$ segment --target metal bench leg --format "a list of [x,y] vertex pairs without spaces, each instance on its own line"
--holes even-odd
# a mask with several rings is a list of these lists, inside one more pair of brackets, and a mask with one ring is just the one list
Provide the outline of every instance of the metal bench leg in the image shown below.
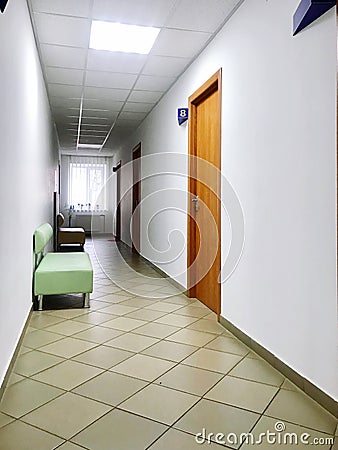
[[83,307],[85,308],[89,308],[90,306],[90,295],[89,293],[85,293],[84,295],[83,293]]
[[43,295],[38,295],[38,310],[41,311],[42,311],[43,307],[42,309],[43,299]]

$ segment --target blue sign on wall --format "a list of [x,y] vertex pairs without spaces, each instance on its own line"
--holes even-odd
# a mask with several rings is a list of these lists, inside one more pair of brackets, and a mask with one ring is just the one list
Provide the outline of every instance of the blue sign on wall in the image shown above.
[[295,35],[313,22],[317,19],[327,11],[336,5],[336,0],[301,0],[301,1],[293,17],[293,34]]
[[188,115],[189,109],[187,108],[178,108],[178,121],[179,125],[181,125],[188,120]]
[[0,0],[0,11],[3,13],[8,2],[8,0]]

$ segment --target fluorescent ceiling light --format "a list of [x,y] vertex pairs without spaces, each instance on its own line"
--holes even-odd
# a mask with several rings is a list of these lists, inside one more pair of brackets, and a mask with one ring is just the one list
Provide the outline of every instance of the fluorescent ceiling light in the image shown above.
[[148,27],[99,21],[92,21],[90,41],[90,48],[101,50],[107,50],[112,51],[145,54],[149,53],[160,31],[159,28]]
[[97,149],[101,148],[102,145],[100,144],[78,144],[78,148],[87,149],[85,148],[92,149]]

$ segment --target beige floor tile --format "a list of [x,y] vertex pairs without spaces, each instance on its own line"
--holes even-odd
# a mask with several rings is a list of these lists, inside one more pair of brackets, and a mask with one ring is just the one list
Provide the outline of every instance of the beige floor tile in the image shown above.
[[106,314],[102,312],[98,311],[92,311],[87,314],[84,314],[78,317],[74,318],[74,321],[77,321],[83,323],[87,323],[93,325],[98,325],[102,323],[106,322],[112,319],[112,315],[110,314]]
[[209,308],[208,310],[199,307],[197,306],[189,305],[179,309],[176,313],[182,315],[199,318],[201,318],[209,314],[210,312]]
[[207,332],[219,335],[223,333],[225,331],[223,327],[218,322],[214,321],[214,322],[210,320],[201,319],[186,327],[189,329]]
[[226,376],[204,396],[208,399],[224,403],[249,410],[254,412],[263,413],[267,406],[278,391],[278,387],[258,383],[242,379]]
[[243,357],[236,355],[230,354],[202,348],[204,349],[200,349],[196,352],[183,361],[183,365],[184,364],[205,369],[207,370],[219,372],[225,374],[229,372],[241,359]]
[[125,361],[113,367],[112,371],[129,376],[141,379],[147,381],[152,381],[173,367],[175,364],[171,362],[141,354],[138,354]]
[[15,421],[0,429],[0,448],[4,450],[52,450],[57,448],[64,440],[43,431],[19,421]]
[[86,351],[96,346],[97,344],[78,339],[71,337],[66,337],[61,340],[44,346],[40,348],[40,351],[56,355],[61,357],[68,358],[74,357],[74,356]]
[[74,361],[67,360],[34,376],[33,379],[51,385],[58,387],[65,390],[70,390],[76,387],[101,373],[103,370],[91,366]]
[[110,450],[114,449],[123,450],[130,450],[145,449],[160,435],[166,430],[165,426],[138,416],[122,411],[114,410],[99,420],[71,440],[92,450]]
[[167,303],[171,303],[183,306],[186,306],[194,302],[196,300],[186,297],[183,293],[182,295],[174,296],[169,297],[162,300],[163,302]]
[[[0,412],[0,428],[1,428],[6,425],[7,425],[15,420],[15,419],[5,414]],[[1,440],[0,442],[1,444]]]
[[205,345],[209,342],[214,339],[214,335],[209,333],[202,332],[193,330],[189,330],[185,328],[168,337],[167,336],[167,340],[201,347]]
[[146,321],[152,321],[161,317],[165,316],[167,313],[158,311],[150,310],[148,310],[143,308],[135,311],[126,315],[125,317],[128,317],[136,319],[140,319]]
[[92,327],[92,325],[91,324],[83,323],[72,320],[67,320],[48,327],[48,331],[53,333],[57,333],[66,336],[70,336],[76,333],[83,331]]
[[230,372],[230,375],[233,376],[246,379],[276,386],[280,386],[283,382],[285,378],[275,369],[262,359],[259,360],[246,357]]
[[180,328],[167,325],[155,323],[149,323],[135,330],[135,333],[144,335],[161,339],[165,338],[179,330],[179,329]]
[[[293,450],[297,449],[304,450],[311,448],[314,441],[314,439],[324,439],[323,444],[316,446],[321,449],[328,450],[330,449],[330,443],[325,444],[330,437],[329,435],[315,431],[286,422],[277,421],[274,419],[268,417],[262,416],[252,431],[253,437],[240,448],[245,449],[253,448],[253,446],[259,439],[259,435],[263,436],[263,433],[267,433],[267,431],[274,434],[270,439],[270,444],[265,435],[262,440],[262,443],[256,446],[263,450],[272,450],[276,448],[281,448],[287,450]],[[277,432],[275,426],[284,431]],[[302,443],[302,439],[309,443]],[[275,439],[276,443],[273,443],[273,439]],[[289,435],[293,433],[293,437]],[[280,440],[281,444],[277,444]]]
[[159,342],[159,339],[151,337],[130,333],[126,333],[123,335],[115,338],[105,343],[105,345],[126,350],[138,353],[156,343]]
[[30,413],[23,418],[24,421],[32,425],[66,439],[70,438],[74,435],[106,413],[112,408],[108,406],[72,393],[67,393],[58,398]]
[[142,326],[142,325],[146,324],[146,322],[142,320],[135,319],[124,317],[118,317],[102,324],[102,326],[119,330],[126,331],[131,331]]
[[185,327],[190,325],[198,320],[199,319],[187,316],[183,316],[176,314],[168,314],[154,321],[157,323],[160,323],[174,326],[179,327]]
[[101,326],[94,326],[94,327],[74,335],[72,337],[95,343],[102,344],[120,335],[124,334],[124,331],[120,331],[108,328]]
[[54,355],[50,355],[39,351],[33,350],[33,351],[20,356],[18,358],[13,369],[15,373],[28,377],[29,377],[39,372],[55,365],[63,361],[64,359]]
[[69,442],[66,442],[57,449],[58,450],[83,450],[83,449],[82,445],[81,447],[68,441]]
[[179,362],[181,361],[196,351],[198,347],[188,345],[174,342],[166,341],[161,341],[145,350],[141,353],[151,356],[168,360]]
[[132,298],[134,296],[131,294],[123,291],[115,294],[108,294],[101,298],[101,300],[108,303],[107,306],[110,304],[117,304],[123,302],[128,299]]
[[33,348],[26,347],[23,345],[22,344],[19,351],[19,355],[22,355],[27,353],[34,350],[33,349]]
[[282,389],[293,391],[299,391],[299,390],[296,385],[295,385],[290,381],[287,379],[285,379],[281,386]]
[[149,309],[164,312],[171,313],[182,308],[182,306],[180,305],[175,304],[171,303],[167,303],[160,301],[158,302],[152,303],[152,304],[146,307],[146,309]]
[[18,418],[38,407],[61,395],[64,391],[54,387],[46,385],[30,379],[26,379],[13,385],[6,389],[0,404],[0,411],[13,417]]
[[337,422],[334,417],[326,411],[319,405],[305,394],[301,392],[294,392],[281,389],[271,404],[265,412],[265,415],[290,422],[330,434],[334,434],[336,428]]
[[[201,444],[197,442],[194,435],[173,429],[169,429],[166,433],[157,440],[154,444],[149,447],[149,450],[201,450]],[[206,448],[212,450],[220,450],[223,448],[213,443],[208,443]]]
[[146,307],[152,305],[154,302],[154,300],[149,300],[144,298],[138,297],[133,297],[135,298],[129,299],[124,301],[121,305],[126,306],[137,308],[137,309]]
[[126,314],[130,313],[140,308],[135,307],[127,306],[126,306],[120,303],[118,304],[114,304],[107,307],[101,310],[102,313],[106,313],[111,314],[118,316],[122,316]]
[[25,379],[25,377],[20,375],[13,372],[12,372],[7,383],[6,387],[8,387]]
[[221,374],[179,364],[161,377],[157,379],[155,383],[163,386],[168,387],[189,393],[199,396],[202,396],[219,381],[224,376]]
[[220,336],[215,339],[207,344],[205,347],[211,349],[220,351],[244,356],[248,354],[250,350],[243,344],[236,339],[231,337],[225,336]]
[[102,345],[75,357],[74,360],[80,362],[104,369],[108,369],[133,356],[133,353],[126,351]]
[[101,299],[97,299],[99,300],[90,300],[90,310],[93,311],[100,311],[104,308],[110,306],[110,303],[107,301],[101,301]]
[[63,336],[43,330],[38,330],[26,334],[22,342],[23,346],[35,349],[41,347],[45,345],[59,340],[63,338]]
[[63,321],[63,318],[59,317],[55,317],[50,315],[44,314],[44,312],[42,312],[34,311],[32,315],[30,322],[30,325],[38,329],[42,329]]
[[205,318],[202,319],[207,320],[215,320],[216,322],[217,318],[217,315],[213,312],[209,312],[209,314],[203,317]]
[[[193,434],[202,433],[204,428],[206,430],[206,434],[213,433],[212,441],[215,441],[215,435],[222,432],[225,436],[229,433],[234,433],[239,436],[242,433],[248,433],[251,429],[259,417],[259,415],[255,413],[243,410],[219,403],[203,399],[183,416],[174,426],[176,428]],[[239,444],[230,446],[234,448],[239,448]]]
[[105,372],[76,388],[73,392],[78,394],[113,406],[117,405],[128,398],[147,385],[147,382],[134,378],[111,372]]
[[87,313],[88,310],[83,308],[70,308],[68,309],[64,309],[47,311],[45,312],[49,315],[65,319],[72,319],[81,315]]
[[172,424],[198,401],[198,397],[182,392],[151,384],[129,399],[124,402],[119,406],[120,408],[161,422],[170,425]]

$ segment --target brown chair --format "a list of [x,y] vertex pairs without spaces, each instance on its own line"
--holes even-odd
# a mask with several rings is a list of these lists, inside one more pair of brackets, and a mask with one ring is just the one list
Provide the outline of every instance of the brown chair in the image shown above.
[[84,248],[85,238],[85,230],[82,228],[76,228],[70,227],[72,228],[61,227],[64,223],[64,217],[62,213],[57,214],[57,247],[59,251],[66,250],[67,248],[73,251],[78,247],[81,252]]

